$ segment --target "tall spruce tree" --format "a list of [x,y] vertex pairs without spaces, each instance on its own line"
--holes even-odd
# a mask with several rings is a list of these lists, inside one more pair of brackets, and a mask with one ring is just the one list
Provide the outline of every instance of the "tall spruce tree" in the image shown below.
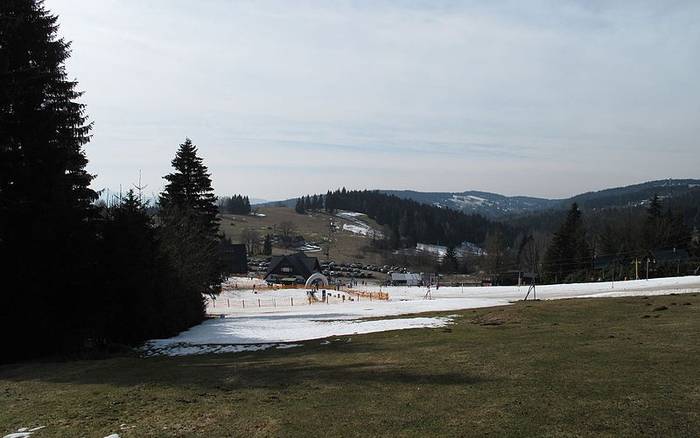
[[198,151],[196,147],[188,137],[180,146],[175,157],[171,163],[175,171],[163,177],[168,181],[160,198],[161,207],[166,210],[173,209],[177,211],[187,211],[201,220],[203,226],[211,230],[211,238],[217,235],[219,222],[217,217],[218,211],[216,201],[207,167],[203,163],[203,159],[197,155]]
[[195,146],[188,137],[180,146],[172,163],[174,171],[163,178],[168,181],[160,198],[161,233],[164,246],[184,280],[188,281],[191,286],[190,302],[202,306],[201,293],[215,294],[219,292],[223,273],[222,259],[220,252],[216,198],[214,195],[209,172]]
[[303,199],[305,199],[302,197],[300,198],[298,198],[295,205],[295,211],[299,214],[305,214],[305,208]]
[[263,255],[271,255],[272,253],[272,243],[270,234],[266,234],[265,239],[264,237],[263,251]]
[[664,220],[662,212],[662,205],[659,196],[655,194],[649,202],[647,209],[647,216],[644,223],[643,230],[643,238],[644,244],[647,250],[653,250],[664,245]]
[[[77,83],[67,78],[65,62],[70,55],[70,44],[58,36],[57,17],[46,10],[40,0],[3,0],[0,4],[0,263],[3,269],[3,286],[0,295],[0,332],[11,335],[22,346],[15,353],[39,354],[74,347],[91,335],[84,329],[81,317],[90,285],[93,259],[90,255],[95,238],[91,223],[94,216],[93,202],[97,195],[89,187],[92,176],[84,169],[88,161],[82,148],[89,140],[90,125],[85,114],[85,106],[77,101],[82,93],[76,89]],[[19,311],[31,299],[32,325],[19,321],[26,313]]]
[[446,248],[446,252],[442,260],[442,266],[443,271],[449,273],[453,273],[457,271],[459,265],[459,261],[457,257],[456,250],[454,246],[451,245]]
[[575,273],[581,276],[591,266],[592,254],[586,238],[581,212],[578,207],[577,203],[573,203],[564,222],[554,236],[545,256],[545,269],[548,279],[558,281],[570,281]]

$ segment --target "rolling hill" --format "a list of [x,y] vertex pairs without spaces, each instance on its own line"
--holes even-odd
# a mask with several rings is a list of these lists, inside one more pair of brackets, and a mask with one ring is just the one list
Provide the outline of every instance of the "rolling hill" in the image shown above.
[[[583,193],[565,199],[552,199],[524,196],[507,196],[495,193],[479,191],[449,192],[423,192],[408,190],[378,190],[382,193],[426,204],[482,215],[489,218],[502,218],[553,210],[564,210],[576,201],[582,209],[600,209],[625,206],[637,206],[642,205],[656,194],[663,198],[677,198],[700,190],[700,179],[667,179],[646,182],[638,184]],[[293,208],[296,202],[296,198],[264,203],[259,206],[283,206]]]
[[600,209],[632,205],[637,206],[643,204],[656,194],[663,198],[675,198],[684,196],[691,192],[700,191],[700,179],[669,179],[646,182],[639,184],[585,193],[563,199],[551,199],[521,196],[506,196],[493,193],[476,191],[454,192],[426,192],[387,190],[382,190],[383,193],[428,204],[455,209],[468,213],[477,213],[492,218],[541,212],[547,210],[558,210],[568,208],[573,202],[577,202],[583,209]]

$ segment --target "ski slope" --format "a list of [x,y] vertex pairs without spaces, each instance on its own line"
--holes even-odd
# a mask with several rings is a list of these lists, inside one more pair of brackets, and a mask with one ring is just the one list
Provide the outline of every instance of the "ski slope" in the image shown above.
[[[362,298],[358,301],[341,300],[343,293],[332,291],[333,297],[328,304],[315,302],[310,305],[305,290],[287,289],[259,292],[248,289],[226,291],[214,302],[210,300],[207,310],[209,314],[218,316],[172,338],[149,341],[143,349],[147,355],[162,354],[173,355],[247,351],[275,348],[285,348],[296,342],[324,338],[402,329],[442,327],[450,323],[451,317],[429,317],[413,315],[418,313],[451,311],[465,309],[506,305],[523,298],[527,291],[527,287],[508,286],[504,287],[448,287],[432,288],[429,295],[433,299],[426,299],[427,287],[385,287],[380,290],[389,293],[389,301],[372,301]],[[574,298],[634,296],[700,292],[700,276],[692,276],[630,281],[548,285],[537,287],[537,298],[542,300]],[[379,291],[379,286],[357,286],[357,290]]]

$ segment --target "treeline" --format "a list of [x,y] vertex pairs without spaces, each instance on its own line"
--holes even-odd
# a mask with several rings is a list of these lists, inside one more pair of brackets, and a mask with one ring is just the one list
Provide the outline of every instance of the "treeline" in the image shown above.
[[318,195],[314,194],[313,196],[308,195],[297,198],[295,206],[295,211],[300,214],[304,214],[309,211],[316,211],[324,209],[324,200],[323,195]]
[[74,81],[67,79],[64,63],[69,56],[69,44],[57,36],[57,18],[45,10],[42,2],[34,0],[0,2],[0,175],[0,265],[3,271],[0,298],[0,337],[3,347],[2,361],[52,354],[63,354],[119,344],[135,345],[146,339],[173,335],[204,319],[203,294],[217,294],[225,271],[221,255],[227,243],[218,236],[217,208],[208,172],[190,139],[181,144],[172,162],[173,172],[165,176],[167,182],[158,202],[158,216],[149,215],[146,204],[132,190],[109,206],[94,203],[98,195],[89,187],[93,177],[86,170],[87,159],[83,149],[90,139],[91,128]]
[[218,202],[219,212],[227,214],[246,215],[251,213],[251,205],[248,196],[236,195],[228,197],[219,197]]
[[[646,212],[650,202],[656,196],[663,205],[664,214],[670,209],[677,216],[681,216],[686,225],[691,229],[700,228],[700,188],[695,188],[684,193],[671,196],[664,196],[652,192],[646,200],[642,202],[637,201],[624,206],[607,207],[603,208],[593,207],[587,202],[583,204],[576,202],[586,218],[586,228],[593,235],[598,235],[610,224],[615,224],[616,228],[620,228],[623,224],[636,230],[640,230],[646,218]],[[552,234],[566,218],[567,210],[552,209],[543,211],[498,219],[514,228],[534,230]]]
[[324,197],[324,206],[326,211],[346,210],[364,213],[386,228],[385,241],[389,248],[413,248],[418,242],[451,246],[457,246],[466,241],[480,245],[485,242],[487,234],[498,231],[512,239],[513,231],[508,226],[491,221],[478,214],[466,214],[455,210],[428,205],[374,191],[348,191],[344,189],[329,191]]
[[[614,215],[602,220],[599,216],[596,222],[585,222],[577,204],[573,204],[560,228],[554,233],[552,242],[545,255],[543,276],[551,281],[569,281],[582,280],[605,276],[608,271],[613,276],[617,274],[618,278],[631,277],[638,274],[639,266],[634,267],[633,263],[639,264],[640,260],[653,259],[655,253],[669,250],[677,254],[677,260],[660,260],[660,265],[653,268],[657,275],[672,275],[680,272],[681,263],[685,268],[693,257],[700,256],[697,239],[693,235],[693,231],[686,222],[681,212],[674,212],[670,207],[664,208],[661,199],[655,195],[648,203],[647,208],[634,218],[629,210],[625,216]],[[661,266],[666,262],[670,262],[675,266]]]
[[487,263],[494,258],[494,248],[487,245],[487,255],[477,263],[485,262],[481,266],[498,283],[512,273],[525,272],[536,273],[539,282],[573,282],[637,278],[641,271],[646,271],[647,261],[650,267],[650,277],[684,274],[698,268],[700,261],[700,238],[695,227],[691,226],[683,209],[674,210],[672,201],[663,201],[657,196],[653,196],[643,208],[607,209],[603,211],[582,211],[576,203],[571,206],[552,233],[532,228],[520,228],[521,234],[511,245],[504,242],[496,246],[503,256],[498,263]]

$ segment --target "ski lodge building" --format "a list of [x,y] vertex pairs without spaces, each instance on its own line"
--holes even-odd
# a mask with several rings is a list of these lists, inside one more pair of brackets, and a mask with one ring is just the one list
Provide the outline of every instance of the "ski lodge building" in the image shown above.
[[272,257],[268,270],[265,276],[265,280],[269,283],[294,284],[304,284],[309,277],[314,273],[321,272],[321,267],[317,257],[310,257],[301,252],[289,255],[277,256]]

